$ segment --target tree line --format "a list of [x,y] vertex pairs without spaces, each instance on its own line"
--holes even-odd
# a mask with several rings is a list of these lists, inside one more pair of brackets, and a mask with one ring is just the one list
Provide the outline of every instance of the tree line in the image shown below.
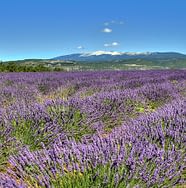
[[16,63],[10,62],[12,63],[4,63],[0,62],[0,72],[41,72],[56,71],[63,71],[63,69],[61,68],[56,67],[54,68],[50,67],[46,67],[46,66],[40,64],[36,65],[24,65]]

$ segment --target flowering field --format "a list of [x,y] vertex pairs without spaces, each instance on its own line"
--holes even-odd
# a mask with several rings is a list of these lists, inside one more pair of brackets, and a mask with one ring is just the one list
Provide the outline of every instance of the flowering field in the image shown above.
[[175,71],[117,71],[95,72],[51,73],[0,73],[0,188],[89,188],[118,188],[181,187],[186,185],[186,84],[186,70]]

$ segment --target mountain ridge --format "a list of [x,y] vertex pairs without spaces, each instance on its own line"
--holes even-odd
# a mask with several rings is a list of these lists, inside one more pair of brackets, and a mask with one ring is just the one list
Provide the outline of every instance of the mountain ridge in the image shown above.
[[64,55],[52,58],[52,60],[56,60],[73,61],[110,61],[117,60],[136,59],[157,59],[161,60],[170,59],[186,59],[186,55],[181,53],[175,52],[125,52],[107,51],[94,51],[96,52],[82,53],[77,53],[66,55]]

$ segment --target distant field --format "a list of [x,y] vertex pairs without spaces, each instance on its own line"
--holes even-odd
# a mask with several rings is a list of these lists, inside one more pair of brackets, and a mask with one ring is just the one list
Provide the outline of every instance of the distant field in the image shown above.
[[166,69],[186,69],[186,59],[181,59],[174,58],[170,59],[130,59],[122,60],[100,61],[70,61],[54,60],[32,59],[16,61],[6,62],[0,64],[0,72],[32,72],[53,71],[77,71],[98,70],[145,70]]
[[[121,188],[178,187],[184,187],[186,183],[186,171],[185,167],[186,143],[186,70],[156,70],[136,71],[98,71],[31,73],[0,73],[0,187],[15,188],[92,188]],[[118,62],[113,65],[115,70],[122,66],[131,67],[140,67],[145,62],[141,60],[135,61],[131,60],[126,62]],[[98,64],[90,64],[88,70],[95,69]],[[85,67],[79,70],[84,70],[87,65],[80,64]],[[102,69],[106,63],[101,63]],[[154,63],[148,65],[152,67]],[[72,64],[69,66],[78,66]]]

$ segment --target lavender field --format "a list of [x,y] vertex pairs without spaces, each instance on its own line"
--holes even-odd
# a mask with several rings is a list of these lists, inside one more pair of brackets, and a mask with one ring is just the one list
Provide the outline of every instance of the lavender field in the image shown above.
[[161,71],[119,71],[52,73],[0,73],[0,80],[0,188],[126,188],[135,188],[182,187],[186,186],[186,70],[163,70]]

